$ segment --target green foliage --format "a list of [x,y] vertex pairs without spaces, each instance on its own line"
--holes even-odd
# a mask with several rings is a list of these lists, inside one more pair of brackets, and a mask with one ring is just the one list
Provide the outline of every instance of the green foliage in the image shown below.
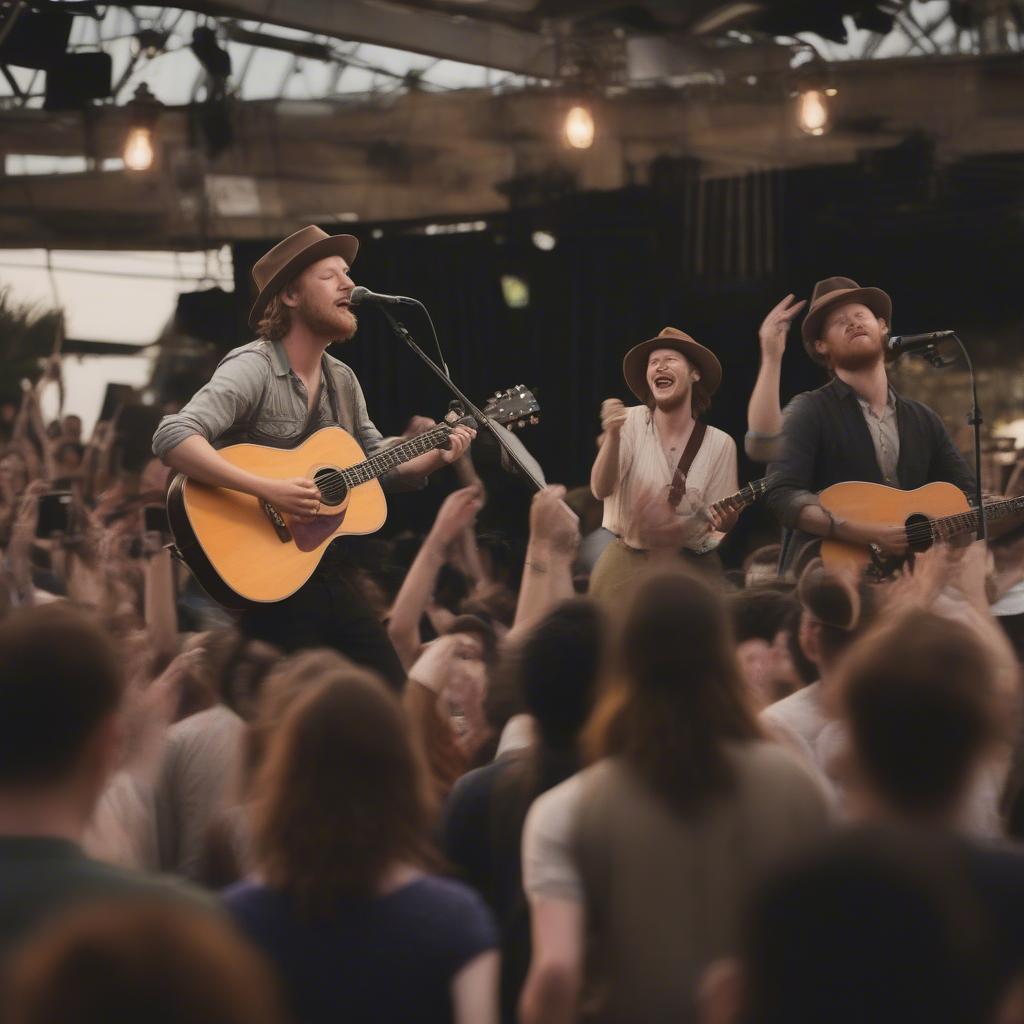
[[16,302],[9,287],[0,287],[0,381],[0,401],[20,401],[20,381],[24,378],[35,380],[41,372],[40,361],[51,354],[63,314],[60,310],[42,309],[37,305]]

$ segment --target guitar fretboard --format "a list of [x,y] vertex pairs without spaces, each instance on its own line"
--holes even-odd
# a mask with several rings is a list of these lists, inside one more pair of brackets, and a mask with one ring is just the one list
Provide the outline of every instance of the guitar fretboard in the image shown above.
[[[978,509],[974,507],[968,511],[944,517],[932,522],[933,533],[939,537],[950,537],[966,531],[977,530],[979,522]],[[1024,509],[1024,496],[991,503],[984,506],[984,514],[987,521],[999,520]]]
[[335,472],[320,479],[321,490],[337,482],[341,482],[350,489],[375,479],[420,455],[444,446],[451,429],[445,425],[439,425],[415,437],[386,449],[356,465]]
[[765,493],[767,486],[767,478],[762,478],[748,484],[737,492],[715,503],[713,507],[717,509],[734,511],[744,508],[752,504]]

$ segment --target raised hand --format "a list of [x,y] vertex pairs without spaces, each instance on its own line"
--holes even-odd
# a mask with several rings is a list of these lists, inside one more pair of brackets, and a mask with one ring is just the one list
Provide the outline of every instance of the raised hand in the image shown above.
[[476,487],[470,486],[453,492],[446,497],[439,510],[430,534],[431,539],[442,545],[446,546],[457,538],[465,528],[471,525],[482,505],[479,491]]
[[601,410],[601,419],[602,431],[606,434],[614,435],[619,433],[627,417],[627,410],[621,400],[614,398],[602,401]]
[[566,490],[562,485],[549,485],[536,493],[532,501],[530,513],[530,542],[548,544],[556,550],[566,552],[575,552],[580,538],[578,516],[563,502]]
[[759,329],[759,339],[763,358],[781,360],[784,351],[787,334],[794,318],[806,304],[806,300],[795,301],[795,295],[790,293],[767,314]]

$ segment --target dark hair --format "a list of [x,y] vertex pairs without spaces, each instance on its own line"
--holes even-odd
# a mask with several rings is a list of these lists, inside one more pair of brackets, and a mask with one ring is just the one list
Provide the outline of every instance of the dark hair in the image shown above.
[[650,576],[636,591],[617,642],[614,669],[618,685],[610,688],[596,710],[588,728],[591,751],[598,756],[619,756],[678,813],[688,816],[699,811],[711,798],[729,790],[735,780],[722,745],[727,741],[748,741],[762,736],[746,699],[732,632],[722,597],[703,580],[682,572]]
[[848,656],[841,682],[842,705],[859,766],[868,781],[894,809],[911,817],[947,812],[961,796],[980,755],[1000,734],[995,693],[996,667],[993,656],[970,627],[927,611],[910,611],[878,633],[868,637]]
[[786,635],[786,645],[791,661],[798,676],[806,686],[818,680],[819,676],[818,668],[809,659],[802,649],[799,633],[804,609],[797,602],[789,611],[780,628]]
[[601,609],[592,601],[585,598],[572,598],[559,604],[531,630],[522,643],[517,656],[516,671],[520,678],[525,708],[535,719],[541,744],[560,749],[572,748],[592,709],[604,646],[605,621]]
[[310,914],[341,896],[372,897],[382,876],[395,862],[426,863],[431,855],[426,835],[428,812],[423,771],[400,703],[374,675],[353,667],[344,677],[321,683],[292,703],[278,731],[272,737],[258,777],[254,827],[257,860],[268,884],[288,892]]
[[785,624],[790,611],[797,604],[790,595],[770,588],[745,590],[729,595],[727,601],[737,644],[752,639],[762,639],[770,644]]
[[798,600],[805,613],[818,628],[818,645],[823,661],[830,666],[869,628],[874,620],[877,603],[873,586],[865,581],[856,582],[813,563],[807,566],[800,579],[797,590]]
[[785,868],[763,884],[750,902],[740,950],[744,973],[739,1024],[791,1024],[804,1021],[834,1024],[904,1024],[927,1021],[931,1024],[973,1024],[990,1019],[995,986],[987,961],[992,939],[950,852],[926,837],[893,832],[859,831],[840,835]]
[[748,554],[744,560],[742,567],[745,572],[754,566],[769,565],[773,567],[777,565],[781,551],[781,545],[776,543],[759,546]]
[[103,720],[118,708],[122,694],[122,670],[113,642],[90,617],[65,606],[51,605],[14,611],[0,623],[0,785],[47,784],[63,780],[74,768],[83,747]]
[[51,1024],[56,1021],[89,1024],[136,1021],[148,1024],[280,1024],[285,1019],[282,1001],[270,967],[228,924],[209,912],[186,908],[164,900],[98,905],[71,913],[30,941],[14,960],[5,993],[5,1023],[10,1024]]

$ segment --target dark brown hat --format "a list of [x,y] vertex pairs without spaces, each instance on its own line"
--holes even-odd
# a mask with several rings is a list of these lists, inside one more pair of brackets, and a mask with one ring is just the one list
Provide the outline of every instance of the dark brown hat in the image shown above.
[[292,234],[276,245],[256,262],[252,269],[252,275],[259,292],[249,315],[249,326],[255,329],[268,303],[275,294],[309,265],[321,259],[335,255],[341,256],[349,266],[354,262],[359,244],[358,239],[349,234],[329,235],[316,225],[309,225]]
[[819,340],[821,323],[828,311],[838,305],[849,303],[862,303],[891,327],[892,302],[888,294],[875,287],[860,287],[854,280],[843,277],[832,277],[818,282],[815,286],[808,311],[802,325],[802,335],[805,348],[812,360],[822,366],[827,363],[815,349],[815,341]]
[[646,377],[649,354],[656,349],[664,348],[673,349],[681,353],[700,370],[702,380],[709,396],[719,388],[722,377],[722,367],[715,354],[683,332],[671,327],[664,327],[658,336],[635,346],[626,353],[623,362],[623,372],[627,384],[636,397],[642,402],[646,402],[650,395]]

